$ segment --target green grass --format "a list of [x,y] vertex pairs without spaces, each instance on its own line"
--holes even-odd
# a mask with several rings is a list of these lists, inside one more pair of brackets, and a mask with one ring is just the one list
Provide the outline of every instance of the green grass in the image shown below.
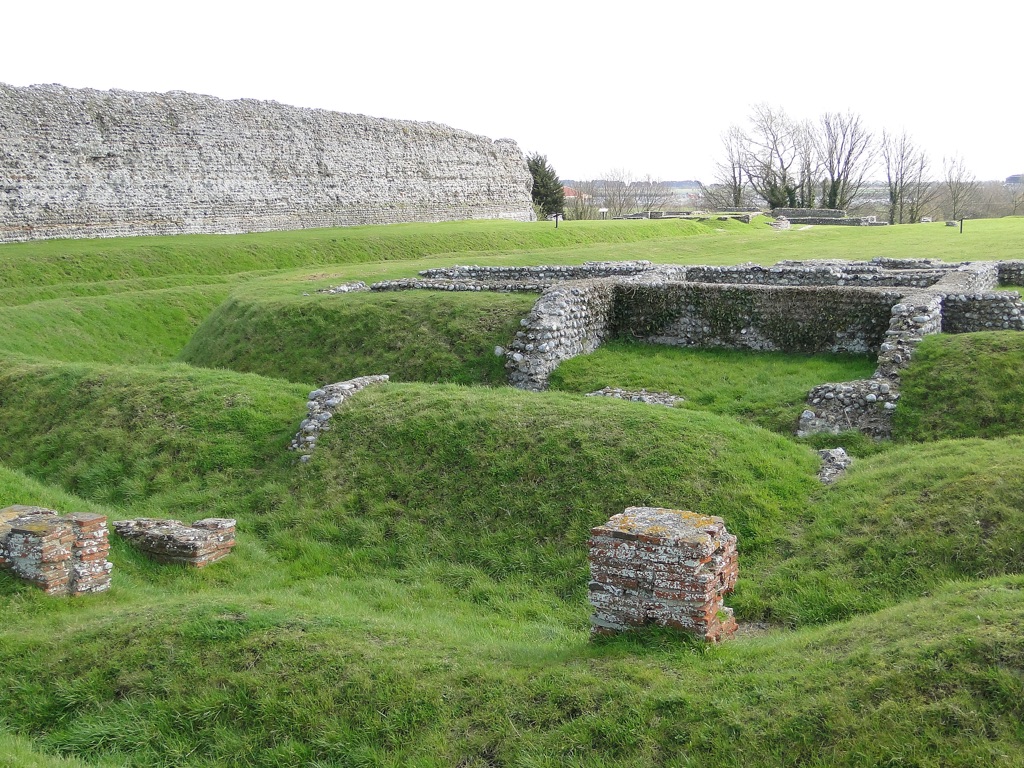
[[67,361],[120,362],[142,364],[175,359],[201,322],[227,298],[229,289],[225,284],[121,293],[85,298],[55,299],[10,307],[0,307],[0,350],[29,357]]
[[329,265],[416,259],[448,253],[497,252],[584,246],[596,243],[630,243],[656,239],[674,239],[712,233],[713,227],[693,221],[659,221],[580,222],[556,229],[548,222],[524,223],[497,221],[474,221],[256,233],[240,235],[198,235],[109,239],[57,240],[0,245],[0,289],[155,278],[179,275],[222,275],[314,265]]
[[1024,433],[1024,381],[1021,376],[1024,365],[1024,335],[1012,332],[986,332],[928,337],[917,348],[913,364],[902,377],[900,406],[896,412],[894,434],[901,440],[916,441],[976,437],[991,438]]
[[551,389],[582,393],[593,392],[606,386],[672,393],[687,399],[677,407],[726,415],[791,436],[810,389],[818,384],[870,377],[876,362],[868,357],[745,352],[733,350],[694,350],[617,340],[603,346],[593,353],[564,361],[551,376]]
[[[239,236],[55,242],[0,247],[0,501],[130,516],[237,517],[239,542],[232,557],[200,572],[153,564],[114,536],[112,591],[75,600],[50,599],[0,571],[0,765],[78,766],[959,766],[1024,764],[1024,559],[1024,480],[1020,479],[1016,334],[929,338],[905,378],[897,443],[880,448],[841,437],[828,440],[858,448],[858,463],[833,487],[818,485],[812,444],[787,435],[811,385],[863,377],[873,365],[866,359],[695,352],[616,343],[558,368],[552,393],[525,393],[502,388],[493,346],[503,343],[532,297],[470,294],[316,295],[315,288],[356,279],[385,279],[448,263],[534,263],[633,258],[699,263],[885,255],[976,259],[1016,257],[1024,240],[1024,220],[972,222],[962,236],[943,227],[815,228],[778,234],[759,224],[638,222],[531,225],[480,222]],[[590,527],[631,504],[678,506],[721,516],[739,537],[741,576],[731,604],[742,622],[765,621],[769,629],[711,647],[653,628],[601,642],[588,641],[586,541]],[[338,413],[308,465],[286,451],[313,385],[378,371],[410,381],[369,388]],[[579,395],[608,385],[673,391],[689,399],[674,410]],[[187,360],[266,374],[202,368],[170,360]]]
[[538,297],[530,294],[458,294],[412,291],[380,294],[365,293],[269,299],[234,297],[213,311],[184,348],[179,359],[192,365],[224,368],[322,384],[374,373],[388,373],[394,380],[463,383],[505,384],[504,358],[494,355],[495,347],[508,345]]

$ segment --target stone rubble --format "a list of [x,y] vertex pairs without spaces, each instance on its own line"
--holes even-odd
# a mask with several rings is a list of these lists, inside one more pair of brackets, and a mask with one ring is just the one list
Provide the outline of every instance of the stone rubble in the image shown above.
[[832,484],[849,469],[853,462],[853,458],[848,455],[843,448],[817,450],[822,462],[818,475],[819,480],[824,484]]
[[645,389],[634,390],[605,387],[600,390],[588,393],[584,396],[591,397],[598,396],[616,398],[636,402],[674,407],[676,403],[685,401],[684,397],[678,396],[663,392],[649,392]]
[[116,533],[157,562],[168,564],[178,564],[198,568],[217,562],[227,556],[235,545],[236,520],[228,518],[208,518],[196,521],[190,527],[180,521],[148,518],[138,518],[130,520],[114,521],[113,526]]
[[612,634],[651,623],[686,631],[708,641],[717,642],[733,634],[737,627],[732,610],[723,606],[723,596],[733,591],[738,575],[736,537],[728,532],[721,518],[701,515],[688,511],[648,507],[629,507],[603,525],[593,528],[589,544],[590,579],[589,590],[594,613],[591,618],[592,635]]
[[308,462],[312,451],[315,447],[320,433],[330,430],[330,421],[336,411],[350,397],[370,385],[387,382],[389,375],[371,375],[327,385],[310,392],[307,404],[307,416],[300,424],[300,429],[289,445],[289,450],[300,452],[300,461]]
[[316,290],[317,293],[334,295],[355,292],[361,292],[370,290],[364,281],[356,281],[348,283]]
[[14,505],[0,510],[0,566],[51,595],[78,595],[109,590],[113,565],[107,559],[109,544],[105,516],[88,513],[60,514],[53,510],[37,506]]

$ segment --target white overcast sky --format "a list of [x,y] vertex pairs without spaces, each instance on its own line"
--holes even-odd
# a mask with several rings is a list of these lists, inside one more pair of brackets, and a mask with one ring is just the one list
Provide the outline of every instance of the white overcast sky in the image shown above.
[[874,129],[907,130],[941,167],[943,156],[960,156],[979,179],[999,179],[1024,171],[1024,8],[1018,0],[826,2],[594,2],[522,0],[508,3],[388,0],[270,3],[225,1],[7,0],[0,9],[0,82],[21,86],[38,83],[148,91],[186,90],[226,98],[255,98],[383,117],[439,122],[494,138],[511,137],[525,150],[544,153],[562,178],[594,178],[613,168],[664,179],[711,179],[724,129],[744,122],[752,104],[766,102],[783,108],[794,118],[814,118],[826,111],[857,111]]

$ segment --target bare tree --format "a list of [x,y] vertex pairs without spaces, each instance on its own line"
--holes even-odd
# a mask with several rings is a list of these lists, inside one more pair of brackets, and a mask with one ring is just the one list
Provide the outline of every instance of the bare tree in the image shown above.
[[938,193],[938,185],[929,178],[930,170],[928,158],[923,150],[919,150],[916,158],[911,163],[907,179],[906,198],[906,207],[909,223],[918,223],[932,208]]
[[821,118],[815,136],[817,151],[824,177],[822,206],[826,208],[847,210],[853,205],[864,183],[867,173],[873,162],[875,152],[873,135],[863,124],[859,115],[849,113],[825,113]]
[[598,194],[610,217],[619,217],[634,211],[636,204],[634,192],[631,186],[633,180],[631,173],[621,168],[616,168],[606,173],[604,177],[596,182]]
[[1007,189],[1010,200],[1010,214],[1015,216],[1024,213],[1024,181],[1013,184],[1009,183],[1004,185]]
[[815,196],[819,185],[821,170],[816,145],[816,132],[813,124],[808,121],[804,121],[793,125],[796,157],[797,193],[796,200],[797,206],[803,208],[813,208],[815,203]]
[[597,187],[594,181],[582,181],[575,184],[573,188],[575,195],[568,195],[565,199],[565,214],[567,220],[588,220],[598,218],[598,208]]
[[928,179],[929,165],[926,153],[916,145],[911,137],[904,131],[897,135],[885,131],[882,136],[881,153],[886,179],[889,200],[888,219],[890,224],[915,223],[925,214],[934,199],[936,191],[935,185]]
[[706,208],[724,210],[750,205],[747,180],[744,169],[744,158],[747,140],[742,130],[736,126],[732,126],[721,136],[725,158],[722,162],[717,162],[715,176],[711,185],[701,185],[700,194]]
[[746,138],[743,160],[743,169],[754,191],[766,201],[770,208],[795,206],[797,201],[797,185],[794,168],[798,159],[797,131],[793,122],[783,110],[773,108],[765,103],[754,106],[750,131]]
[[648,175],[643,178],[630,184],[635,203],[635,210],[647,212],[654,211],[661,211],[671,207],[675,197],[674,190],[661,180],[657,180]]
[[976,196],[978,189],[978,183],[974,175],[966,167],[961,156],[943,160],[943,185],[946,196],[947,210],[951,210],[950,217],[954,220],[961,219]]

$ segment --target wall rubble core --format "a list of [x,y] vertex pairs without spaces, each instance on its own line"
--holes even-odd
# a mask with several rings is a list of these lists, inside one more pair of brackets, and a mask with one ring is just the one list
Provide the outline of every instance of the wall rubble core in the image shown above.
[[113,565],[107,559],[109,544],[105,516],[91,513],[60,514],[47,508],[22,505],[13,505],[0,510],[0,566],[50,595],[79,595],[109,590]]
[[232,101],[177,91],[162,94],[68,88],[57,85],[14,87],[0,83],[0,242],[42,239],[205,233],[230,233],[353,225],[481,219],[534,220],[531,177],[523,154],[513,140],[488,138],[434,123],[389,120],[247,99]]
[[738,575],[736,537],[726,531],[723,519],[680,510],[648,507],[629,507],[603,525],[593,528],[589,544],[590,579],[589,591],[594,613],[591,619],[592,635],[612,634],[649,624],[670,627],[694,634],[707,641],[717,642],[733,634],[737,627],[732,610],[723,606],[723,596],[733,591]]

